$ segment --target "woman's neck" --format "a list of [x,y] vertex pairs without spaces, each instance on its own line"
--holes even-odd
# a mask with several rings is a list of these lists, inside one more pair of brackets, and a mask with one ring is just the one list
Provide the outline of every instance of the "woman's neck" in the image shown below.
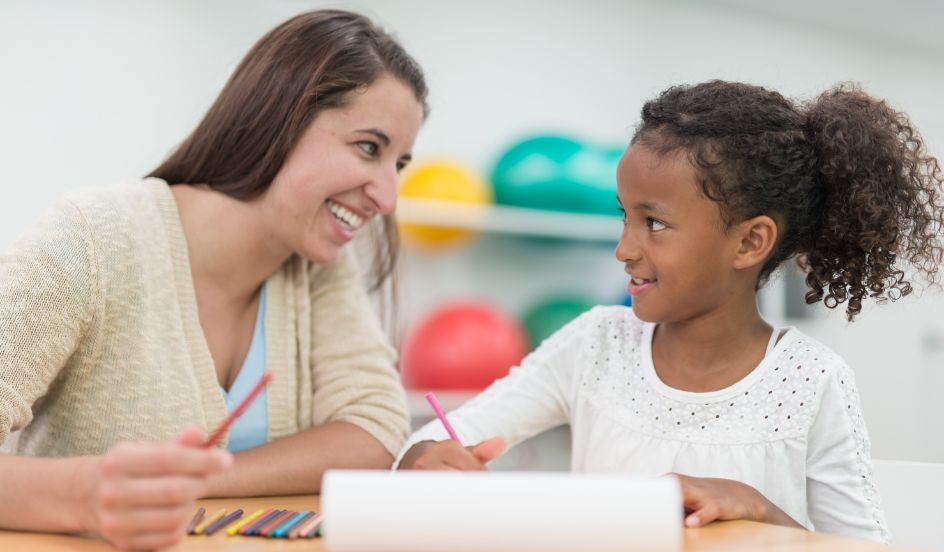
[[690,321],[661,323],[655,329],[652,346],[652,358],[656,372],[664,383],[672,387],[687,391],[702,392],[713,391],[725,388],[737,382],[751,372],[764,358],[772,327],[763,320],[758,312],[755,299],[747,309],[745,304],[728,312],[717,311]]
[[176,201],[187,244],[194,284],[197,289],[211,289],[215,295],[222,295],[235,302],[251,302],[261,284],[290,257],[291,252],[279,246],[265,225],[258,202],[238,200],[204,186],[174,185],[171,190]]

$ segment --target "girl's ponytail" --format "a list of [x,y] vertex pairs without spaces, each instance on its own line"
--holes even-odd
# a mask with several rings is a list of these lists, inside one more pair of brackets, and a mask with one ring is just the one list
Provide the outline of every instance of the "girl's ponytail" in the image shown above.
[[799,247],[799,264],[808,271],[806,302],[811,303],[823,300],[827,307],[833,308],[846,301],[849,321],[860,312],[863,298],[872,297],[882,302],[909,294],[912,288],[902,268],[902,261],[912,265],[931,283],[937,282],[937,269],[942,257],[941,231],[944,218],[941,171],[937,160],[926,152],[922,139],[905,114],[851,86],[839,86],[824,93],[806,107],[806,131],[814,149],[815,175],[823,194],[822,209],[806,240]]

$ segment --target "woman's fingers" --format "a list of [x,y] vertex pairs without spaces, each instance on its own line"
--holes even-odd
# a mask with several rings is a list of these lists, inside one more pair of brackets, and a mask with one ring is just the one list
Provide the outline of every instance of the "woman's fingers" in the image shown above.
[[233,461],[231,453],[216,449],[205,449],[174,443],[122,443],[112,448],[103,459],[102,468],[106,476],[122,476],[139,477],[172,475],[205,476],[215,474],[229,467]]
[[182,430],[175,440],[178,444],[190,446],[202,446],[205,439],[203,431],[198,426],[188,426]]
[[185,535],[185,529],[193,510],[193,503],[186,503],[171,507],[157,508],[137,508],[109,510],[101,514],[101,534],[121,548],[148,548],[147,543],[155,541],[163,542],[162,546],[169,546],[179,541]]
[[208,483],[204,478],[181,476],[169,476],[152,478],[132,477],[111,478],[103,482],[99,495],[102,505],[106,508],[123,508],[136,506],[145,507],[156,507],[173,506],[192,501],[204,494],[208,487]]

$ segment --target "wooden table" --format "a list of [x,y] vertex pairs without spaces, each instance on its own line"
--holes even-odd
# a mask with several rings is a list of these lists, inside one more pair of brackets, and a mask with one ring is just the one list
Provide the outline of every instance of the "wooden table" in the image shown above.
[[[757,550],[780,552],[904,552],[908,549],[817,533],[744,521],[714,523],[702,529],[685,529],[683,548],[684,552],[723,552]],[[243,552],[297,550],[320,552],[324,550],[322,539],[267,539],[255,537],[230,537],[223,530],[210,537],[189,536],[179,545],[168,550],[179,551],[239,551]],[[0,531],[0,550],[39,552],[64,551],[104,551],[115,550],[108,544],[96,538],[45,534]],[[301,496],[230,499],[206,499],[199,503],[211,513],[223,508],[229,510],[241,508],[250,513],[258,509],[274,507],[301,511],[319,510],[320,498],[316,495]],[[587,546],[585,550],[592,551],[592,546]]]

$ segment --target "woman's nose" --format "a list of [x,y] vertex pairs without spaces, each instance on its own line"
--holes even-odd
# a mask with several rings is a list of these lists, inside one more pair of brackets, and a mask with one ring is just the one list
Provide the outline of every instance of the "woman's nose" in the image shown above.
[[399,174],[395,171],[389,173],[385,173],[366,186],[365,192],[379,214],[391,215],[395,210],[397,201],[398,183]]

